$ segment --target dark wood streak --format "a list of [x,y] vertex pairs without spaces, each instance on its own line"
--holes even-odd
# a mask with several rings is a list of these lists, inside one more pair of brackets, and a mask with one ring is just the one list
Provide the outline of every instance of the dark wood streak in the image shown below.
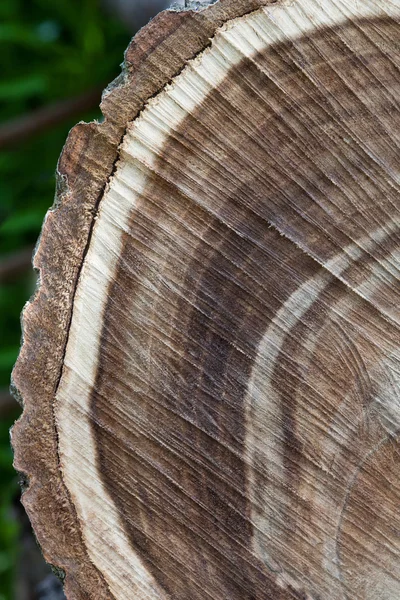
[[[174,393],[156,389],[153,398],[164,418],[156,417],[149,406],[147,420],[161,428],[153,437],[168,440],[167,461],[172,463],[177,487],[174,505],[185,504],[172,522],[158,523],[152,511],[146,516],[147,528],[157,532],[167,548],[168,537],[180,531],[174,552],[182,557],[180,565],[174,566],[165,555],[163,561],[166,574],[155,568],[158,578],[175,598],[203,597],[204,589],[198,589],[197,583],[181,579],[185,556],[192,554],[191,560],[196,564],[195,573],[210,572],[205,584],[212,594],[228,594],[232,597],[254,598],[267,593],[280,599],[282,592],[271,583],[252,556],[244,552],[250,543],[251,533],[246,504],[243,456],[243,399],[247,379],[258,340],[268,316],[259,300],[252,315],[244,312],[254,301],[254,289],[244,282],[242,275],[251,257],[255,265],[262,258],[277,268],[278,262],[250,244],[238,244],[238,236],[227,236],[227,228],[214,219],[209,223],[210,233],[203,238],[211,250],[221,244],[220,252],[209,251],[209,257],[201,245],[193,260],[181,290],[198,301],[195,311],[185,299],[171,299],[177,304],[173,338],[174,347],[183,349],[183,359],[166,356],[154,341],[151,354],[162,362],[157,372],[152,374],[152,382],[160,381],[164,376],[171,380],[168,387]],[[118,506],[123,512],[132,540],[151,561],[157,546],[145,537],[131,517],[141,509],[129,505],[128,497]],[[271,242],[265,246],[287,246],[274,231],[262,232]],[[164,470],[163,460],[155,454],[160,466],[153,475],[149,474],[145,479],[157,481]],[[190,515],[197,530],[197,538],[191,537],[186,515]],[[233,263],[223,256],[229,248],[231,260],[235,245],[239,256]],[[179,453],[180,447],[192,459],[187,466]],[[139,282],[134,282],[127,295],[138,293]],[[132,471],[143,472],[145,465],[135,463]],[[160,240],[163,232],[155,227],[152,234]],[[127,469],[132,470],[132,454],[127,459]],[[221,289],[221,283],[225,277],[232,282]],[[98,390],[115,384],[108,379]],[[136,225],[134,237],[138,241],[140,226]],[[249,331],[253,332],[256,340],[248,339]],[[232,340],[240,346],[237,351],[232,346]],[[108,331],[117,323],[108,322]],[[186,491],[186,498],[179,493],[182,488]],[[107,388],[102,394],[105,399],[109,393]],[[235,280],[246,287],[241,290]],[[164,303],[169,301],[164,290]],[[127,293],[126,276],[123,289]],[[200,538],[203,530],[207,538]],[[214,547],[220,547],[219,556]],[[243,308],[232,310],[235,305]],[[252,255],[259,254],[256,261]],[[259,285],[267,283],[264,278]],[[168,418],[167,410],[173,414]],[[175,197],[176,206],[180,200]]]
[[[388,20],[359,23],[272,48],[252,61],[244,60],[187,120],[168,142],[138,209],[134,212],[107,307],[102,338],[102,351],[92,403],[100,469],[106,486],[119,509],[129,537],[160,584],[177,600],[213,598],[268,599],[305,598],[305,591],[279,587],[275,576],[252,552],[252,507],[248,496],[245,451],[245,394],[259,343],[277,311],[300,285],[322,271],[321,265],[368,232],[398,216],[398,186],[389,173],[399,159],[397,147],[387,145],[389,114],[392,131],[400,129],[395,101],[398,85],[397,54],[392,58],[393,70],[379,51],[380,39],[399,38],[398,24]],[[343,283],[335,280],[285,340],[273,377],[275,388],[281,397],[285,473],[297,499],[300,468],[305,459],[296,425],[297,395],[304,382],[296,364],[297,341],[310,321],[315,334],[324,326],[327,312],[347,294],[354,314],[362,310],[369,314],[377,331],[395,344],[398,328],[390,331],[379,310],[390,308],[399,300],[399,287],[385,282],[368,304]],[[378,243],[345,271],[343,280],[352,288],[368,278],[374,265],[391,251],[394,238],[387,248]],[[377,72],[382,59],[388,76],[384,95],[372,99],[381,124],[368,105],[361,105],[356,92],[381,91],[370,74]],[[333,67],[320,60],[327,48],[342,58]],[[350,335],[357,338],[363,335],[359,322]],[[365,145],[380,158],[379,164],[365,152]],[[190,197],[178,189],[182,181],[190,190]],[[343,374],[327,371],[344,385]],[[363,48],[362,56],[353,56],[351,48]],[[330,340],[339,334],[333,325]],[[312,589],[314,599],[320,590]]]

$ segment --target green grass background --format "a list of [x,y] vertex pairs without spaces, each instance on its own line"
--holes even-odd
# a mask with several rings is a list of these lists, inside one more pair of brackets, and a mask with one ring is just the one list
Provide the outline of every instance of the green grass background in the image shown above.
[[[102,11],[98,0],[0,0],[0,124],[60,100],[78,95],[99,84],[112,81],[119,73],[124,51],[131,36],[121,23]],[[34,245],[38,237],[45,212],[51,205],[54,197],[56,164],[68,132],[78,119],[91,120],[101,115],[97,112],[83,114],[29,140],[1,151],[0,156],[0,262],[13,253]],[[6,416],[0,417],[0,600],[14,600],[14,586],[15,566],[18,555],[18,524],[11,504],[19,494],[17,477],[12,468],[12,454],[9,442],[9,428],[20,413],[16,408]],[[35,279],[33,272],[28,272],[0,285],[0,390],[8,389],[11,369],[16,359],[20,343],[20,311],[34,289]]]

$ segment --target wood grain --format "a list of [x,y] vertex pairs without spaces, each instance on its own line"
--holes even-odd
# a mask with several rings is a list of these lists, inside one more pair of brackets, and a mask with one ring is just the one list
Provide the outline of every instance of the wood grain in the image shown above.
[[105,96],[106,124],[76,127],[60,161],[68,180],[60,208],[49,214],[36,258],[42,278],[39,294],[25,311],[25,341],[13,380],[27,404],[23,418],[13,430],[17,467],[31,478],[24,500],[48,559],[67,572],[67,598],[237,599],[392,600],[400,595],[399,482],[399,179],[400,5],[399,1],[305,0],[278,3],[222,0],[201,13],[166,13],[144,30],[127,51],[127,80]]

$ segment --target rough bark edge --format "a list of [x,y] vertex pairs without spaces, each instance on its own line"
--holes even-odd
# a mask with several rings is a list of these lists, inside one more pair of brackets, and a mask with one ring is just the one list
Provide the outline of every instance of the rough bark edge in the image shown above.
[[105,188],[118,160],[118,148],[128,123],[136,117],[149,99],[160,92],[183,68],[188,60],[192,59],[208,46],[217,29],[229,20],[243,16],[277,0],[220,0],[200,12],[184,11],[166,11],[160,14],[137,34],[126,51],[122,74],[104,92],[101,105],[104,123],[77,124],[69,134],[57,167],[57,187],[54,205],[47,214],[32,264],[39,274],[37,291],[24,310],[22,318],[23,343],[12,377],[12,391],[25,409],[12,430],[12,442],[15,453],[14,467],[21,473],[23,484],[23,502],[46,560],[65,576],[65,592],[69,600],[113,598],[102,576],[88,558],[73,505],[59,471],[57,432],[54,425],[53,402],[60,378],[70,322],[74,295],[81,267],[89,244],[93,222]]

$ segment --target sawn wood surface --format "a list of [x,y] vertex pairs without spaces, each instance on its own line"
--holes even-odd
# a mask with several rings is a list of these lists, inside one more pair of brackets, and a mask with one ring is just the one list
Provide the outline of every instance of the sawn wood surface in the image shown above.
[[124,75],[103,94],[104,123],[79,124],[71,131],[58,166],[58,201],[46,218],[34,263],[40,274],[38,291],[24,311],[24,343],[12,378],[24,405],[24,414],[12,430],[16,467],[27,479],[23,500],[47,560],[63,572],[68,600],[397,600],[400,596],[400,291],[399,282],[400,0],[221,0],[202,12],[163,12],[135,37],[126,53]]

